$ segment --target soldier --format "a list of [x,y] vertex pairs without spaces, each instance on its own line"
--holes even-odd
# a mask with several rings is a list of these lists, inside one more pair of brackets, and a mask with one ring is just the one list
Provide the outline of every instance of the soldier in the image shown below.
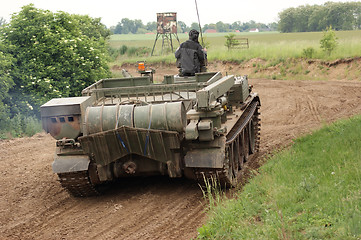
[[182,43],[175,53],[175,56],[177,60],[177,66],[179,69],[179,76],[193,76],[197,73],[206,71],[205,64],[206,66],[206,50],[202,48],[198,41],[199,31],[192,29],[189,33],[189,40]]

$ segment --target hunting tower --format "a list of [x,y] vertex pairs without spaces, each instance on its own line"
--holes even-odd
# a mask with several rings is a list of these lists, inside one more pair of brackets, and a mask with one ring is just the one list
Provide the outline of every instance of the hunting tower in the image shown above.
[[155,41],[153,47],[151,55],[153,56],[154,51],[157,41],[161,36],[162,40],[162,48],[161,53],[163,53],[163,49],[166,48],[171,48],[172,52],[174,52],[173,46],[173,38],[177,40],[180,45],[179,39],[177,33],[177,13],[173,12],[167,12],[165,13],[157,13],[157,33]]

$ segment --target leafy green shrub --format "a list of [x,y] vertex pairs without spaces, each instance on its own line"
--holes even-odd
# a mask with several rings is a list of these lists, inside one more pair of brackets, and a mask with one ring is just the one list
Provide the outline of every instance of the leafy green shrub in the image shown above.
[[119,49],[119,52],[122,56],[123,55],[127,52],[128,48],[126,45],[122,45]]
[[229,34],[225,36],[226,40],[225,45],[228,49],[229,50],[234,47],[240,44],[238,40],[236,39],[235,38],[236,35],[232,33]]
[[313,56],[314,56],[316,52],[314,48],[313,47],[309,47],[305,49],[303,49],[302,56],[305,58],[313,58]]
[[136,47],[132,47],[128,48],[127,54],[130,56],[132,56],[136,55],[137,49]]
[[109,55],[112,61],[114,61],[119,55],[119,50],[115,48],[111,47],[108,48]]
[[24,119],[24,123],[25,127],[24,130],[24,134],[27,136],[33,136],[33,135],[42,131],[42,128],[41,121],[35,117],[25,117]]
[[7,48],[7,52],[14,57],[16,61],[10,75],[16,86],[9,92],[12,97],[9,102],[13,104],[11,112],[13,116],[18,112],[31,115],[39,113],[39,106],[51,98],[74,96],[80,95],[82,89],[99,79],[110,76],[110,72],[107,63],[108,58],[107,39],[111,33],[100,23],[100,19],[93,19],[88,16],[74,15],[63,12],[54,13],[36,8],[31,4],[23,7],[21,11],[13,15],[10,23],[0,29],[0,39]]
[[323,32],[323,36],[321,40],[320,41],[320,46],[322,50],[328,54],[326,55],[331,55],[332,51],[336,48],[338,44],[336,35],[332,28],[332,26],[330,26]]
[[9,97],[8,94],[9,89],[15,84],[10,76],[14,59],[11,56],[11,55],[7,53],[6,47],[0,41],[0,131],[9,127],[9,119],[10,109],[6,102],[7,102]]
[[7,118],[5,122],[2,122],[0,130],[0,139],[8,138],[21,137],[28,136],[32,136],[37,133],[42,131],[42,128],[40,120],[37,117],[33,116],[25,116],[21,114],[17,114],[12,118]]
[[150,48],[144,47],[131,47],[127,49],[127,55],[130,56],[144,56],[149,54],[151,50]]

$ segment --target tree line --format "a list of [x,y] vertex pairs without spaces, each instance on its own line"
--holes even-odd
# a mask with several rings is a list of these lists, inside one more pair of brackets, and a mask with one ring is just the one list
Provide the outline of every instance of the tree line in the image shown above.
[[279,13],[279,18],[278,27],[280,32],[304,32],[321,31],[330,26],[335,30],[354,30],[361,29],[361,2],[327,2],[322,5],[305,5],[294,8],[289,8]]
[[[231,24],[220,21],[216,23],[205,24],[202,28],[202,32],[212,28],[218,32],[236,32],[234,31],[247,32],[254,27],[262,31],[298,32],[322,31],[331,25],[334,30],[352,30],[361,29],[361,2],[327,2],[322,5],[305,5],[294,8],[288,8],[278,14],[279,18],[279,21],[268,24],[256,22],[253,20],[246,22],[237,21]],[[132,20],[124,17],[117,25],[110,28],[111,32],[115,34],[126,34],[130,33],[135,34],[143,34],[149,32],[156,32],[157,28],[157,24],[155,21],[144,24],[140,19]],[[181,33],[189,32],[190,29],[200,29],[198,23],[194,22],[189,26],[182,21],[178,21],[178,32]]]
[[[233,32],[235,31],[246,32],[253,28],[257,28],[263,31],[276,31],[278,26],[276,22],[269,24],[259,23],[252,20],[247,22],[241,23],[239,20],[231,24],[220,21],[216,23],[205,24],[202,28],[202,31],[206,31],[208,29],[213,29],[219,32]],[[143,34],[149,32],[156,32],[157,28],[157,22],[153,21],[143,25],[143,21],[138,19],[132,20],[128,18],[124,18],[115,26],[110,27],[111,32],[115,34],[130,34],[128,33],[137,34]],[[194,22],[189,26],[182,21],[177,21],[178,28],[178,32],[181,33],[189,32],[192,28],[193,29],[199,30],[199,23]]]

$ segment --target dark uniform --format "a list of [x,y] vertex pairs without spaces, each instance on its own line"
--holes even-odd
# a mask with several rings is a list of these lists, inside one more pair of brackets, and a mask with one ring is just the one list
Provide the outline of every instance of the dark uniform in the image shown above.
[[206,58],[206,54],[202,47],[198,41],[199,32],[193,29],[189,33],[189,40],[182,43],[175,53],[175,57],[177,58],[177,67],[180,68],[180,76],[193,76],[197,73],[201,71],[205,66]]

